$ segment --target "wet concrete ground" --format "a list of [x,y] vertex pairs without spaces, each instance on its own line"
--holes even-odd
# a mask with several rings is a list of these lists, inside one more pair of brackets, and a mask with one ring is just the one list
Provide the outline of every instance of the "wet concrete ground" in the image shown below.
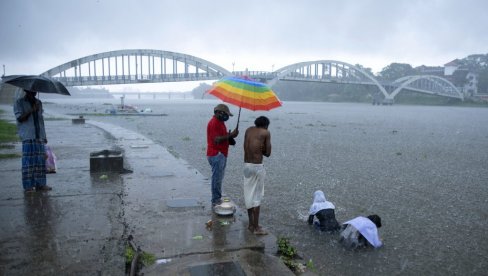
[[[488,242],[484,238],[488,224],[488,189],[486,185],[488,177],[488,109],[482,108],[412,106],[376,106],[355,104],[305,103],[285,103],[282,108],[268,112],[243,111],[241,115],[241,134],[237,139],[238,146],[242,144],[244,129],[253,123],[255,116],[264,115],[270,117],[273,148],[272,157],[264,161],[268,171],[265,198],[262,207],[262,223],[275,234],[287,236],[306,258],[311,258],[319,274],[338,275],[411,274],[430,275],[484,275],[488,267]],[[205,158],[205,126],[217,101],[167,101],[160,103],[136,101],[132,103],[168,115],[163,117],[97,117],[101,120],[129,128],[145,135],[167,148],[174,155],[185,160],[204,175],[210,175],[209,166]],[[337,236],[317,233],[298,218],[298,212],[305,213],[316,189],[322,189],[337,208],[336,215],[340,222],[357,216],[378,213],[383,219],[383,227],[379,230],[385,246],[379,250],[352,252],[343,250],[337,242]],[[231,148],[225,180],[224,189],[242,208],[242,146]],[[87,104],[82,106],[63,106],[62,111],[76,113],[100,111],[102,104]],[[228,122],[228,126],[235,126],[235,117]]]
[[[52,191],[24,195],[21,182],[20,159],[0,159],[0,170],[3,190],[0,196],[0,233],[0,275],[124,275],[123,257],[120,253],[124,248],[124,224],[122,198],[124,188],[123,181],[119,174],[111,174],[107,180],[99,180],[100,174],[89,174],[89,152],[113,147],[114,142],[111,137],[96,127],[88,125],[72,125],[70,120],[46,121],[49,142],[58,158],[58,170],[56,174],[47,174],[47,184],[53,187]],[[18,144],[14,151],[19,154],[22,150]]]
[[[145,275],[187,275],[229,263],[247,275],[291,275],[291,271],[276,257],[275,236],[259,238],[248,232],[240,209],[231,219],[213,216],[208,203],[210,186],[207,178],[185,161],[174,157],[164,148],[142,135],[114,125],[93,121],[82,124],[74,124],[52,109],[47,108],[46,125],[49,142],[58,159],[58,173],[48,175],[48,184],[54,188],[49,192],[24,195],[21,186],[20,159],[0,159],[1,175],[8,185],[0,200],[0,219],[6,223],[2,223],[0,245],[0,271],[2,275],[51,275],[55,274],[78,275],[121,275],[125,273],[124,253],[127,237],[132,234],[136,245],[159,260],[157,264],[144,268]],[[89,157],[91,152],[97,152],[106,149],[122,150],[124,154],[124,166],[129,172],[122,174],[89,173]],[[208,220],[214,221],[212,228],[205,228]],[[11,113],[4,116],[12,120]],[[21,151],[18,144],[16,150]]]

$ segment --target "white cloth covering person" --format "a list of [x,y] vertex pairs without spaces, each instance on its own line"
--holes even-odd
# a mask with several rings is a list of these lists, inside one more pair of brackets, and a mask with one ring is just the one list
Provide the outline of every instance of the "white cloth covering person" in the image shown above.
[[244,198],[246,209],[260,206],[262,200],[264,196],[264,180],[266,175],[266,171],[263,164],[244,163]]
[[325,195],[322,190],[317,190],[316,192],[315,190],[313,202],[309,210],[309,215],[314,215],[321,210],[326,209],[335,209],[335,208],[334,204],[326,200]]
[[320,189],[314,192],[313,202],[309,210],[308,224],[314,224],[322,231],[326,231],[328,232],[340,230],[340,226],[335,217],[335,208],[334,204],[326,200],[325,194]]
[[360,233],[367,241],[370,244],[375,248],[378,248],[382,246],[379,236],[377,226],[373,221],[368,218],[360,216],[348,221],[343,224],[348,226],[341,232],[341,241],[346,244],[346,246],[353,248],[357,247],[362,246],[361,242],[359,238]]

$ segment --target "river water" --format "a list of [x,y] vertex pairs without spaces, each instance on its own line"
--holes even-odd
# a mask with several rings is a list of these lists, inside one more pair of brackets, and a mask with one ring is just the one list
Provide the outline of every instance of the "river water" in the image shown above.
[[[230,149],[223,190],[244,209],[242,194],[243,137],[246,128],[252,125],[256,116],[265,115],[271,120],[272,154],[265,162],[267,177],[260,222],[276,236],[287,236],[305,260],[312,259],[316,273],[323,275],[485,275],[488,270],[488,242],[486,237],[488,224],[488,108],[413,106],[374,106],[365,104],[337,103],[284,102],[282,107],[268,112],[254,112],[242,109],[237,146]],[[206,126],[218,101],[206,100],[132,100],[126,103],[152,109],[153,113],[163,113],[168,116],[85,116],[90,119],[116,124],[143,134],[164,146],[176,156],[186,160],[203,174],[210,177],[210,168],[206,159]],[[385,246],[377,250],[347,251],[340,246],[337,235],[317,232],[300,219],[299,213],[305,215],[312,201],[313,191],[322,189],[329,200],[336,205],[336,218],[341,222],[362,215],[377,214],[382,217],[383,227],[378,230]],[[68,113],[104,113],[108,99],[82,102],[56,101],[61,104],[45,104],[46,110]],[[233,129],[237,120],[235,115],[226,124]],[[237,116],[238,109],[231,106],[231,111]]]

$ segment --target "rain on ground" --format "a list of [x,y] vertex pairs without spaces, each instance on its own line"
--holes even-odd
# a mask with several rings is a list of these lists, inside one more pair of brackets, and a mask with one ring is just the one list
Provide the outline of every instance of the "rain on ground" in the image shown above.
[[[405,274],[454,275],[458,274],[483,275],[488,269],[488,242],[484,238],[488,224],[488,167],[488,108],[414,106],[374,106],[365,104],[285,102],[281,108],[267,112],[242,111],[237,145],[230,149],[223,190],[244,209],[242,194],[243,135],[246,127],[251,126],[257,116],[264,115],[270,117],[273,150],[271,157],[264,160],[267,173],[264,200],[262,204],[262,224],[276,235],[288,237],[306,261],[310,258],[318,274],[339,275]],[[133,104],[166,116],[92,116],[87,114],[99,113],[104,115],[107,100],[76,102],[48,100],[59,104],[45,103],[45,109],[70,114],[84,114],[87,119],[108,122],[139,132],[164,146],[174,155],[186,160],[203,174],[210,177],[210,168],[206,159],[206,125],[218,100],[168,100],[154,101],[134,100]],[[378,250],[346,251],[338,243],[338,235],[317,232],[300,219],[300,213],[305,215],[312,200],[313,191],[322,189],[329,200],[335,204],[337,218],[341,223],[356,216],[376,213],[382,217],[384,226],[378,230],[385,246]],[[229,128],[235,128],[236,120],[235,116],[226,123]],[[237,108],[231,106],[231,111],[237,113]]]

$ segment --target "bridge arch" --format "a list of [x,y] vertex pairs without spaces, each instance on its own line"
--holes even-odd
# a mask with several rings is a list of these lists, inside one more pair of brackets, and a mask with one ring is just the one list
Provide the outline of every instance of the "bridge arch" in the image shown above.
[[429,94],[435,95],[439,95],[453,98],[464,99],[463,95],[456,86],[446,79],[438,76],[432,75],[416,75],[412,76],[408,76],[397,79],[391,84],[398,87],[390,94],[389,94],[388,98],[393,100],[396,95],[403,89],[407,89]]
[[231,72],[222,67],[211,62],[194,56],[181,53],[160,50],[146,49],[129,49],[105,52],[91,55],[76,59],[50,69],[41,74],[58,80],[68,86],[95,85],[125,84],[132,83],[149,83],[183,81],[208,80],[220,79],[225,76],[231,75]]
[[378,88],[385,97],[385,98],[389,96],[385,88],[380,84],[376,78],[361,68],[345,62],[333,60],[319,60],[315,61],[310,61],[297,63],[286,66],[279,69],[274,72],[275,76],[268,84],[271,86],[275,85],[278,80],[285,79],[293,79],[297,72],[300,80],[306,70],[309,74],[314,66],[314,79],[321,81],[335,82],[336,80],[352,83],[352,82],[359,83],[372,83],[378,87]]

